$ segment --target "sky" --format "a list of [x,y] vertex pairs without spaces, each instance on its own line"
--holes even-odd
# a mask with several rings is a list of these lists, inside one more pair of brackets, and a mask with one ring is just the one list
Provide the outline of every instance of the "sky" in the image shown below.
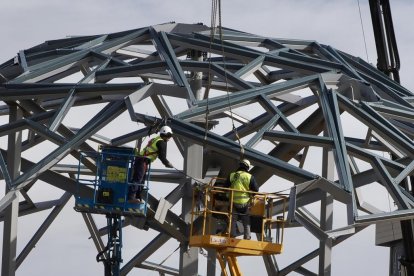
[[[173,21],[184,23],[204,23],[210,27],[211,1],[201,0],[116,0],[73,0],[69,1],[55,0],[2,0],[0,10],[0,64],[15,56],[21,50],[29,48],[48,40],[59,39],[69,36],[110,33]],[[282,38],[314,40],[359,57],[375,65],[376,61],[375,47],[368,4],[368,0],[258,0],[254,1],[238,0],[222,0],[222,26],[260,35]],[[16,275],[103,275],[102,265],[95,262],[96,251],[91,240],[87,239],[87,232],[80,215],[74,213],[69,203],[38,245],[18,271]],[[388,275],[388,251],[384,248],[374,247],[374,229],[370,227],[346,245],[334,249],[333,258],[333,275]],[[401,62],[401,84],[411,90],[414,90],[413,70],[410,65],[414,63],[414,55],[410,54],[414,46],[413,18],[414,10],[414,2],[410,0],[392,0],[391,7]],[[31,217],[19,219],[19,229],[20,249],[31,236],[29,229],[22,225],[39,223],[48,213],[38,215],[38,221]],[[125,237],[129,239],[129,243],[139,248],[146,244],[138,237],[137,230],[126,230]],[[297,237],[297,242],[314,249],[315,244],[306,243],[307,237]],[[170,252],[157,253],[153,261],[161,261],[168,256]],[[129,275],[158,275],[153,272],[145,272],[135,269]],[[367,257],[377,260],[378,265],[366,267]],[[137,250],[127,250],[123,253],[127,261]],[[249,271],[250,260],[245,260],[241,266]],[[165,262],[173,266],[178,259],[174,257]],[[173,251],[178,245],[172,241],[168,246]]]

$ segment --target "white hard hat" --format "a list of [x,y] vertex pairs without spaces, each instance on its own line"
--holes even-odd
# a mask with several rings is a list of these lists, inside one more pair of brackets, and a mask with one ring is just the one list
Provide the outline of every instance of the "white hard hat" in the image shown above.
[[162,135],[166,135],[171,136],[173,134],[172,129],[168,126],[163,126],[160,130],[160,134]]
[[251,165],[249,160],[245,159],[244,159],[240,161],[240,165],[242,165],[246,167],[246,169],[250,169],[250,165]]

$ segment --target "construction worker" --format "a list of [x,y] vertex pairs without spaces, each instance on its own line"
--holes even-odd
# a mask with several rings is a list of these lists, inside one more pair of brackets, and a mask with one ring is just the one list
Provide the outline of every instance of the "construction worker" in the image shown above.
[[250,195],[247,191],[253,191],[257,192],[258,188],[257,184],[253,175],[248,172],[250,168],[250,163],[248,159],[244,159],[239,163],[239,167],[236,171],[231,173],[227,179],[226,186],[234,190],[233,195],[229,194],[229,197],[233,196],[233,211],[231,225],[231,237],[237,236],[236,225],[237,220],[239,219],[242,221],[244,232],[244,239],[251,240],[250,227],[250,218],[247,213],[249,208],[250,202]]
[[149,162],[150,164],[157,159],[157,156],[161,161],[165,167],[169,168],[173,168],[173,166],[166,157],[167,147],[167,143],[173,135],[172,129],[168,126],[164,126],[159,130],[159,135],[149,141],[146,147],[139,152],[139,155],[136,156],[134,162],[134,167],[132,180],[133,184],[129,187],[128,200],[129,203],[138,203],[142,201],[141,194],[142,190]]

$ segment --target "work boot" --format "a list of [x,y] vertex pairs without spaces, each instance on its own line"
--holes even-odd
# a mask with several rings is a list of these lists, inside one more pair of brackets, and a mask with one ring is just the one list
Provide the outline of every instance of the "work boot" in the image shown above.
[[129,195],[128,198],[127,202],[130,203],[136,204],[140,204],[141,202],[141,200],[136,198],[134,195]]

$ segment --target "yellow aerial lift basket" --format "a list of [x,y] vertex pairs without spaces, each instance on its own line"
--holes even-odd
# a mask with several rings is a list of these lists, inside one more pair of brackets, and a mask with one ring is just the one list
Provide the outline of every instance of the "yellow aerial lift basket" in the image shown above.
[[[192,219],[190,239],[190,246],[216,249],[218,259],[222,268],[223,274],[227,276],[226,267],[227,262],[231,275],[241,275],[238,268],[236,256],[258,256],[274,254],[280,254],[283,250],[283,238],[287,197],[282,195],[271,193],[249,192],[251,197],[248,215],[250,216],[251,226],[251,231],[257,233],[257,240],[246,240],[242,237],[232,237],[230,234],[233,212],[233,195],[236,190],[222,187],[219,183],[223,183],[225,179],[213,179],[209,184],[202,187],[195,188],[193,192]],[[274,214],[277,206],[277,210],[283,210],[280,213]],[[278,207],[277,204],[283,205]]]

